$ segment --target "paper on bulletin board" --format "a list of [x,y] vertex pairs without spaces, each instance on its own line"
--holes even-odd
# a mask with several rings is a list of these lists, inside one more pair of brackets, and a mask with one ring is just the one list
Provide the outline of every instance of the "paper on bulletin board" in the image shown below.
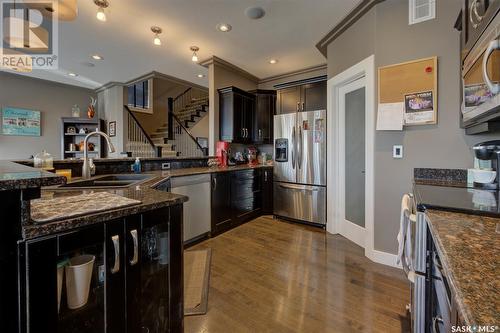
[[376,130],[385,130],[400,131],[403,129],[404,119],[404,112],[405,104],[402,102],[398,103],[383,103],[379,104],[378,108],[377,123]]

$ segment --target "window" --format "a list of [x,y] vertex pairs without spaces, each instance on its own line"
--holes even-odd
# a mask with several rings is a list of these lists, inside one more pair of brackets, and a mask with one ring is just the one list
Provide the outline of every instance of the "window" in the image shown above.
[[146,112],[150,113],[150,109],[152,92],[152,80],[144,80],[146,81],[141,81],[128,86],[128,105],[132,110],[140,112]]
[[435,5],[436,0],[409,0],[409,23],[410,25],[430,20],[435,18]]

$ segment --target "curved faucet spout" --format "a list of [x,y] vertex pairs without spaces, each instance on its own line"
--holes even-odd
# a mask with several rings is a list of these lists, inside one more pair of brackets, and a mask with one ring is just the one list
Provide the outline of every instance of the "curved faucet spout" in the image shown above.
[[101,131],[95,131],[86,135],[84,139],[84,150],[83,157],[82,178],[85,179],[89,179],[91,176],[91,170],[89,161],[88,156],[88,141],[90,137],[95,136],[101,136],[105,138],[108,146],[108,151],[111,153],[115,152],[115,148],[111,142],[110,137],[105,133]]

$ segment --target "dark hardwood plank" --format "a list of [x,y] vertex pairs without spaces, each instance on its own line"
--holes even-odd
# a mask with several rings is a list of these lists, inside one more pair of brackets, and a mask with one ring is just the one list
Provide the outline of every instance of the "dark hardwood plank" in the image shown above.
[[339,235],[331,235],[317,228],[274,220],[270,217],[261,217],[197,245],[190,249],[212,248],[212,258],[208,310],[207,314],[202,316],[190,316],[185,318],[185,332],[354,332],[404,332],[409,331],[405,305],[409,303],[409,284],[401,270],[374,263],[365,257],[363,249]]

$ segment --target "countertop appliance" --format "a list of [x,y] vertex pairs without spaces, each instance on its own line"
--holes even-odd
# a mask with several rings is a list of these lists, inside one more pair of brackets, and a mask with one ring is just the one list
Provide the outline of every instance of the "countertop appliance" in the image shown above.
[[325,226],[326,222],[326,110],[316,110],[318,111],[298,112],[278,115],[274,115],[274,148],[275,152],[274,165],[274,216]]
[[473,146],[473,150],[476,158],[480,160],[486,160],[491,161],[492,170],[496,172],[496,177],[493,183],[487,184],[474,182],[474,186],[480,188],[496,190],[500,189],[499,188],[500,172],[500,140],[495,140],[479,143]]
[[230,152],[230,143],[225,141],[218,141],[216,145],[216,156],[219,161],[219,165],[222,167],[226,167],[228,164],[228,160]]
[[183,228],[184,242],[187,243],[195,241],[204,237],[211,231],[211,194],[210,183],[211,179],[210,174],[205,174],[201,175],[196,175],[171,178],[171,192],[183,195],[190,197],[188,201],[184,203],[183,207],[184,223]]
[[462,70],[462,88],[463,92],[462,101],[462,113],[463,125],[466,129],[466,134],[474,134],[484,132],[492,131],[500,129],[498,123],[500,120],[500,14],[497,14],[479,38],[464,60]]

